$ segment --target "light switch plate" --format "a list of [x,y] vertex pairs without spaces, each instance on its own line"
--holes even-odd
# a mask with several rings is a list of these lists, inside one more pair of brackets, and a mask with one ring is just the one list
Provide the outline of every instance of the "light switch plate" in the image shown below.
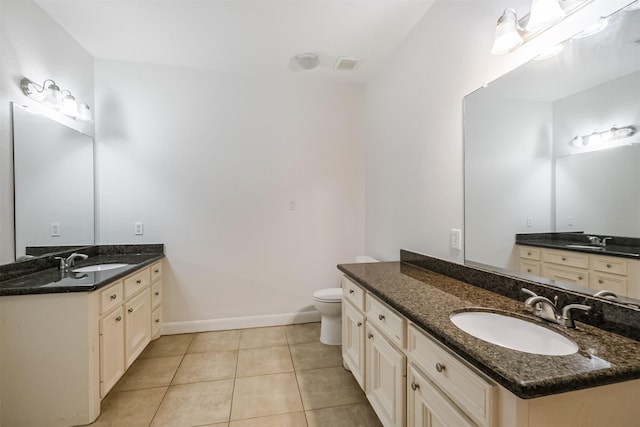
[[51,237],[60,237],[61,235],[61,228],[60,223],[51,223]]
[[141,222],[137,222],[135,223],[134,224],[134,234],[137,235],[143,235],[143,223]]
[[462,233],[460,229],[451,229],[450,234],[450,248],[456,250],[461,250],[461,245]]

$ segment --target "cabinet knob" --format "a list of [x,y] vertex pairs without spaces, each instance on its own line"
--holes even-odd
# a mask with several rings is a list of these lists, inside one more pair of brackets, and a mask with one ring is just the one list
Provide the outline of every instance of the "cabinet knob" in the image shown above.
[[130,308],[126,311],[129,313],[133,313],[134,309],[132,308]]
[[367,337],[370,339],[374,338],[373,337],[373,334],[372,333],[368,333]]
[[527,255],[530,256],[533,254],[530,252],[528,252]]
[[531,271],[531,269],[527,269],[527,272],[530,273]]
[[349,294],[353,294],[356,292],[352,289],[350,289],[349,292]]
[[160,319],[155,319],[155,323],[159,323],[160,321]]
[[136,281],[136,285],[137,283],[138,285],[142,283],[142,281],[143,280],[139,279]]
[[561,261],[566,261],[566,258],[564,257],[560,258],[563,260]]
[[362,322],[357,322],[357,327],[361,327],[362,326]]
[[606,264],[606,268],[611,268],[612,267],[611,264]]
[[378,317],[379,319],[379,320],[383,321],[385,320],[385,316],[381,314],[380,313]]
[[110,298],[111,300],[115,300],[117,297],[117,295],[115,294],[111,295]]
[[444,365],[440,363],[436,363],[436,368],[437,372],[441,373],[442,372],[447,369],[446,368],[445,365]]
[[120,322],[122,319],[122,317],[121,316],[117,316],[115,319],[116,322]]
[[582,276],[578,276],[578,280],[583,280],[583,277]]
[[154,295],[159,296],[160,294],[160,292],[158,291],[154,293]]
[[419,384],[415,383],[415,381],[412,381],[410,387],[411,385],[411,389],[414,391],[418,389],[419,389]]
[[599,284],[603,284],[604,283],[602,279],[599,279],[598,282]]
[[154,273],[158,273],[161,271],[159,269],[155,269],[154,272]]

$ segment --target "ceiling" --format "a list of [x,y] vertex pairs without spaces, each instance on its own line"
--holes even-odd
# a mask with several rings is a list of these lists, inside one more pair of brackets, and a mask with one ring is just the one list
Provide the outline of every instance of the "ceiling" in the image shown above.
[[[413,27],[433,4],[433,0],[148,0],[35,0],[39,5],[81,45],[96,58],[245,73],[275,73],[290,72],[289,59],[297,53],[316,52],[320,59],[320,67],[308,73],[358,80],[363,80],[385,62]],[[339,55],[363,59],[355,71],[332,71],[333,65]]]

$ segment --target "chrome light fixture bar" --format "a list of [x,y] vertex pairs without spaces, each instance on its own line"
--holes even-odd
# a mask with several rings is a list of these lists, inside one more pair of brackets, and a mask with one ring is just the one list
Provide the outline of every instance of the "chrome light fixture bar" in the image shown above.
[[532,3],[529,14],[518,20],[515,10],[510,8],[505,10],[503,14],[498,20],[495,34],[495,38],[491,53],[495,55],[505,54],[513,51],[523,44],[530,40],[547,29],[558,23],[588,4],[594,0],[532,0]]
[[24,94],[28,97],[67,116],[80,121],[92,122],[93,119],[90,107],[83,101],[77,101],[69,90],[61,91],[60,87],[51,79],[46,80],[40,85],[25,77],[21,81],[21,88]]
[[637,131],[634,126],[627,126],[618,128],[614,125],[609,130],[601,131],[595,131],[588,135],[579,135],[572,139],[569,145],[576,147],[583,147],[587,145],[592,145],[616,139],[626,138],[634,135]]

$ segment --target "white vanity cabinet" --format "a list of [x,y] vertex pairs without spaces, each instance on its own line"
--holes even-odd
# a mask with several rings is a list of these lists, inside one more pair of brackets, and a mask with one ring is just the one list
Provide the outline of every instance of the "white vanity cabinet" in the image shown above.
[[365,323],[366,319],[363,313],[364,307],[364,292],[361,288],[354,284],[348,278],[343,278],[342,332],[342,352],[344,365],[346,369],[350,370],[356,380],[362,389],[365,390],[365,334],[366,336]]
[[[154,269],[161,273],[161,261],[93,292],[77,292],[6,296],[2,297],[1,341],[2,355],[0,360],[1,376],[0,390],[2,402],[0,425],[5,426],[63,427],[90,424],[100,415],[100,402],[150,341],[153,319],[151,307],[155,304],[159,310],[159,294],[153,299],[151,283]],[[155,281],[160,284],[160,274],[155,274]]]
[[635,298],[640,298],[640,261],[621,257],[609,256],[596,253],[585,253],[581,252],[519,245],[519,264],[521,273],[531,274],[545,278],[567,283],[586,287],[596,290],[609,290],[619,295],[623,295]]

